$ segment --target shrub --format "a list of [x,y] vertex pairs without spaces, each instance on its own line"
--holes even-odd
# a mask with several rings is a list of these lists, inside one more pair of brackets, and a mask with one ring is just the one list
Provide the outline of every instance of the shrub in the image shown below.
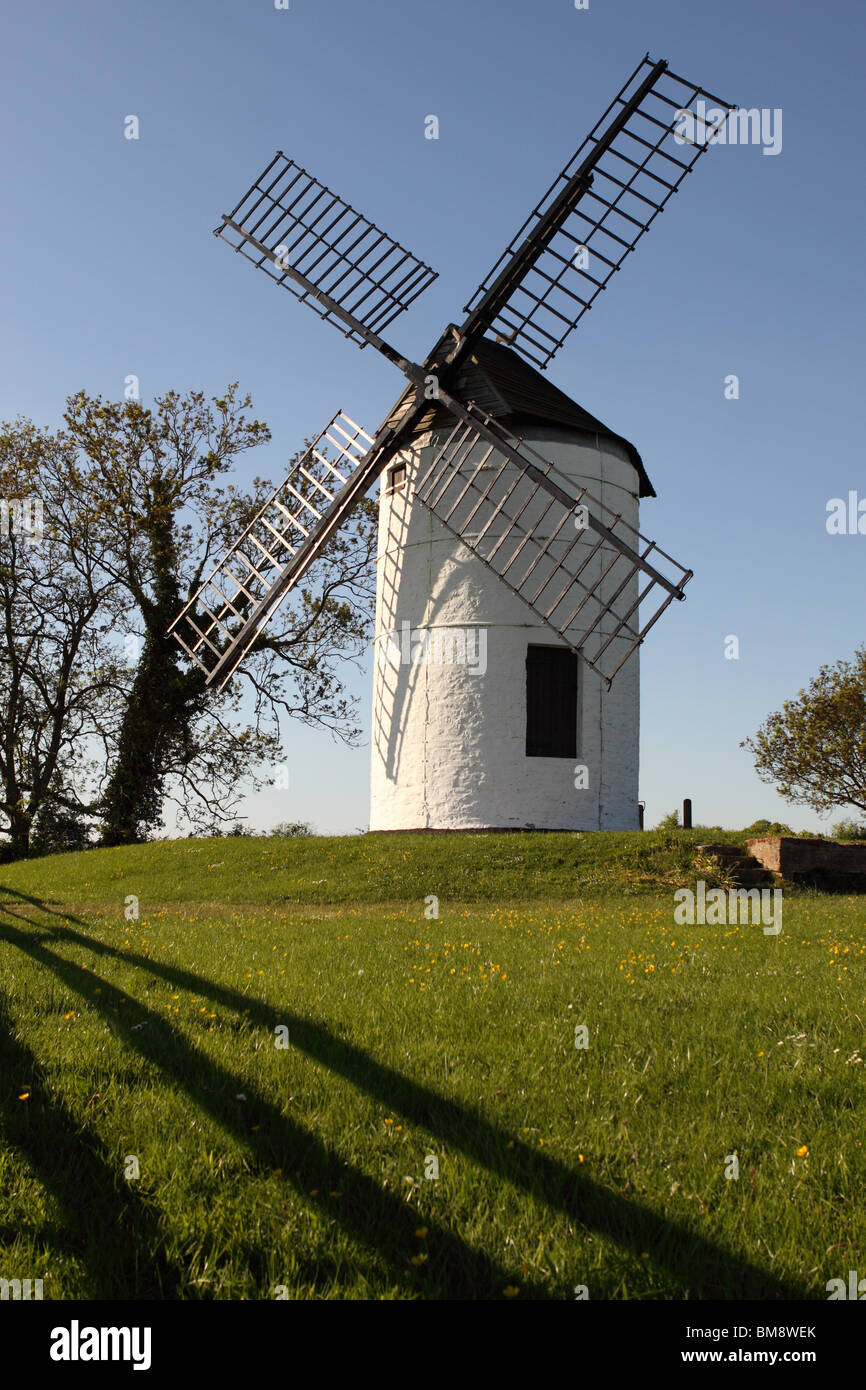
[[852,841],[866,840],[866,826],[852,819],[843,819],[832,826],[833,837],[839,840]]
[[771,836],[795,836],[796,832],[788,825],[778,822],[771,822],[766,819],[759,819],[744,829],[744,835],[749,838],[757,838]]
[[314,830],[311,824],[306,822],[284,822],[276,825],[268,832],[269,837],[280,838],[291,838],[314,835]]

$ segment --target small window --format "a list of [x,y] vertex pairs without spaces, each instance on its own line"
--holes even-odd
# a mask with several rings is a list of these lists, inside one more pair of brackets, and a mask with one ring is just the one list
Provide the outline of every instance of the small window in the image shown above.
[[578,656],[570,649],[530,645],[527,650],[526,667],[526,756],[574,758],[577,754],[578,678]]
[[406,463],[398,463],[388,470],[386,490],[388,494],[401,490],[405,487],[406,479]]

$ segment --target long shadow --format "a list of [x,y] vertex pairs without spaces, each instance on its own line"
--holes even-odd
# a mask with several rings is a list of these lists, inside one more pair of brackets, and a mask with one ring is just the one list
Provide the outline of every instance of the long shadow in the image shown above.
[[[64,1250],[83,1263],[90,1281],[88,1296],[97,1299],[170,1299],[176,1296],[184,1274],[164,1254],[165,1236],[157,1216],[140,1194],[122,1180],[118,1159],[110,1155],[67,1106],[51,1093],[50,1078],[31,1051],[13,1035],[11,1019],[0,1001],[0,1074],[9,1079],[0,1092],[0,1123],[11,1145],[27,1159],[62,1212],[63,1228],[54,1221],[32,1237],[40,1243]],[[29,1102],[17,1101],[18,1088],[26,1078],[32,1088]],[[48,1298],[52,1297],[50,1275],[46,1275]]]
[[264,1004],[183,968],[159,962],[129,950],[119,950],[70,928],[51,933],[59,940],[79,942],[98,955],[127,960],[174,985],[206,997],[271,1030],[277,1020],[288,1025],[291,1044],[411,1122],[424,1127],[492,1173],[539,1200],[558,1209],[584,1227],[607,1237],[634,1253],[651,1252],[655,1266],[661,1266],[695,1298],[798,1299],[811,1297],[806,1289],[749,1263],[733,1252],[716,1245],[679,1222],[660,1216],[639,1202],[628,1199],[515,1139],[469,1106],[452,1101],[393,1070],[353,1044],[336,1037],[322,1025]]
[[[69,921],[74,922],[83,927],[88,926],[84,920],[65,911],[56,910],[45,905],[45,900],[35,896],[26,894],[5,884],[0,884],[0,893],[7,894],[19,901],[35,907],[43,914],[60,918],[65,922]],[[0,899],[0,908],[10,905]]]
[[[409,1256],[418,1252],[418,1214],[412,1206],[351,1165],[325,1143],[281,1113],[273,1103],[254,1088],[247,1076],[236,1076],[186,1041],[160,1015],[137,1003],[138,1023],[148,1026],[125,1034],[125,1042],[151,1063],[173,1076],[192,1101],[247,1147],[264,1170],[271,1170],[278,1162],[292,1185],[344,1230],[392,1267],[403,1283],[412,1272]],[[511,1274],[481,1251],[472,1248],[427,1213],[428,1247],[436,1256],[417,1276],[419,1295],[434,1285],[438,1298],[467,1299],[499,1297]],[[103,978],[64,959],[44,946],[46,931],[25,932],[4,923],[0,925],[0,938],[50,969],[70,989],[81,995],[90,1006],[107,1015],[130,997]],[[321,1186],[315,1194],[294,1181],[289,1171],[307,1170]],[[99,944],[77,932],[49,930],[48,934],[64,941],[75,940],[92,947]],[[544,1296],[538,1281],[524,1280],[521,1287],[527,1296]],[[247,1099],[243,1107],[225,1103],[243,1087]],[[163,972],[137,957],[156,976]],[[97,1001],[92,995],[97,979],[101,993]],[[106,947],[107,955],[127,955]],[[330,1182],[339,1183],[339,1195],[335,1194]],[[107,1020],[117,1029],[116,1018]]]

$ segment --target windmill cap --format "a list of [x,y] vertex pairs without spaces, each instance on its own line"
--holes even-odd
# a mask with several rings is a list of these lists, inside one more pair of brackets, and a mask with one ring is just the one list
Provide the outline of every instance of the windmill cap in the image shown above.
[[464,398],[471,396],[493,416],[508,414],[585,431],[620,443],[638,473],[640,497],[655,497],[656,493],[637,449],[630,441],[613,431],[562,391],[511,348],[482,337],[475,343],[459,369],[458,383]]
[[[638,474],[640,498],[657,496],[637,448],[629,440],[613,431],[558,388],[507,345],[480,337],[460,360],[456,369],[456,386],[462,400],[472,400],[492,418],[534,419],[547,425],[558,426],[618,443]],[[411,429],[413,435],[426,433],[435,422],[453,421],[453,416],[432,402],[431,407],[416,419]],[[413,395],[413,388],[409,388],[402,395],[388,418],[393,421],[406,409]]]

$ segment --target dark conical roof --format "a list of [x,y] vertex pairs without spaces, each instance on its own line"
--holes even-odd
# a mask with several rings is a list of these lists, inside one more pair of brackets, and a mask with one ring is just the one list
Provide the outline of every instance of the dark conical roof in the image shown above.
[[[464,400],[472,400],[496,420],[536,420],[616,441],[622,446],[638,474],[638,498],[655,498],[656,493],[637,448],[622,435],[616,434],[568,396],[504,343],[491,342],[490,338],[480,338],[456,367],[456,390]],[[456,423],[444,407],[431,402],[430,408],[418,417],[410,432],[423,435],[434,424]],[[389,424],[396,425],[411,409],[416,392],[410,385],[386,417]]]
[[508,346],[481,337],[461,365],[457,381],[462,394],[473,399],[493,417],[510,415],[566,426],[606,437],[621,443],[639,475],[639,497],[657,496],[637,450],[631,442],[611,430],[564,393]]
[[[458,396],[467,401],[472,400],[492,418],[513,420],[530,419],[618,442],[635,468],[639,479],[638,497],[656,497],[655,491],[636,448],[629,440],[611,430],[564,393],[508,346],[480,337],[458,363],[455,380]],[[434,425],[454,424],[454,417],[434,400],[415,420],[411,428],[413,434],[425,433]],[[412,411],[416,388],[408,387],[387,417],[385,421],[395,427]]]

